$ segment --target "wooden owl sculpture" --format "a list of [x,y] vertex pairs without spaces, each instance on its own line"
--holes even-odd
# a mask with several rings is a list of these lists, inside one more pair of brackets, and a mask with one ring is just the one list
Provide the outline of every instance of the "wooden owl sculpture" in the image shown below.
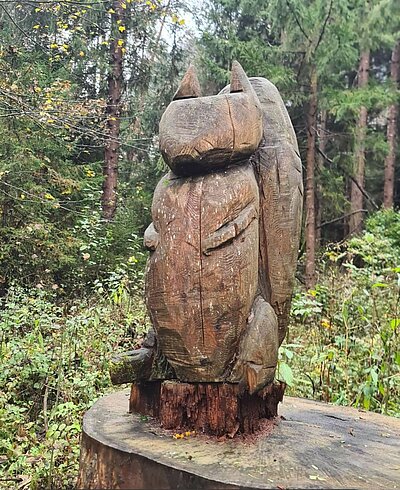
[[245,387],[250,394],[257,392],[273,381],[278,357],[278,349],[286,332],[299,244],[303,196],[302,169],[296,138],[287,111],[276,87],[264,78],[248,78],[239,63],[233,62],[231,83],[216,96],[201,97],[199,84],[193,67],[189,68],[173,100],[163,115],[160,124],[160,148],[164,159],[171,170],[160,182],[155,190],[152,208],[153,221],[145,233],[145,245],[151,251],[146,274],[146,302],[155,333],[158,359],[163,356],[177,380],[188,383],[237,383]]

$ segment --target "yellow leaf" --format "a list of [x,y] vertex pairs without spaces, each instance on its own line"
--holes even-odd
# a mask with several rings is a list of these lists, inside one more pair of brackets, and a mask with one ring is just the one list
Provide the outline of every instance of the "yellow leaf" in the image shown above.
[[124,26],[119,26],[119,30],[120,32],[124,32],[126,29],[126,27]]
[[44,195],[44,199],[45,198],[49,200],[55,200],[54,196],[53,196],[49,193],[45,193]]
[[115,12],[111,7],[108,11],[108,13],[113,14],[115,14]]
[[58,44],[54,43],[52,43],[51,45],[50,43],[50,48],[53,49],[57,49],[58,48]]
[[184,25],[185,24],[185,20],[184,19],[180,19],[182,20],[179,20],[178,24],[180,25]]
[[51,123],[50,124],[55,122],[55,120],[51,119],[49,119],[48,118],[47,123]]
[[39,12],[42,10],[39,8],[35,8],[35,12]]
[[125,3],[121,3],[121,7],[124,9],[126,9],[127,8]]
[[126,53],[126,48],[122,48],[121,50],[123,55],[124,54]]
[[41,25],[37,24],[33,26],[33,29],[38,29],[41,27],[39,26]]
[[83,57],[85,54],[83,51],[80,51],[79,54],[79,56]]

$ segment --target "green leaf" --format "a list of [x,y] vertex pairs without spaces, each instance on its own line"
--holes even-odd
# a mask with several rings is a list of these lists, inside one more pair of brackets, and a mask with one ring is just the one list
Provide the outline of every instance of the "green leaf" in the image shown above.
[[284,382],[285,383],[289,386],[293,386],[294,380],[294,378],[292,370],[288,364],[284,362],[280,361],[278,363],[278,368],[276,378],[280,381]]

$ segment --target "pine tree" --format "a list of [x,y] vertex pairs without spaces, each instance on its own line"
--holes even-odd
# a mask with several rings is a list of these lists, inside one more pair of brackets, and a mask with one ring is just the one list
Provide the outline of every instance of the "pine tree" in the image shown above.
[[[385,159],[384,186],[384,208],[393,208],[394,196],[395,172],[395,166],[397,142],[398,105],[399,103],[395,102],[389,106],[387,126],[387,140],[389,148],[388,153]],[[400,78],[400,40],[398,38],[392,51],[391,64],[391,80],[394,90],[398,89]]]

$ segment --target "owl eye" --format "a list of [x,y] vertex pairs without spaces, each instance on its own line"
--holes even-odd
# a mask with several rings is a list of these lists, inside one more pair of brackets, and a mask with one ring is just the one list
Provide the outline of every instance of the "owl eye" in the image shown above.
[[173,97],[173,100],[201,97],[201,90],[196,71],[195,67],[191,63],[183,78],[180,84],[178,89]]

